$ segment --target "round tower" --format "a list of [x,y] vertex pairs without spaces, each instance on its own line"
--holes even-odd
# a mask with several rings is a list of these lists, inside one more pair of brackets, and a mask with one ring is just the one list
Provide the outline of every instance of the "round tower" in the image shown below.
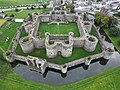
[[85,50],[90,52],[94,51],[98,42],[98,39],[96,37],[92,36],[86,36],[86,38],[84,44],[84,48]]
[[114,52],[114,50],[110,48],[107,48],[104,52],[104,57],[102,58],[106,59],[110,59],[112,55]]
[[26,36],[28,37],[22,37],[19,42],[22,49],[24,53],[29,53],[34,50],[34,47],[33,38]]
[[45,35],[46,39],[45,37],[45,44],[47,57],[52,58],[56,56],[57,56],[57,51],[58,53],[57,49],[57,45],[54,41],[50,41],[49,39],[50,33],[46,32]]
[[63,43],[62,44],[62,48],[61,55],[64,57],[70,57],[72,55],[73,45],[73,39],[74,33],[73,32],[69,32],[69,40],[67,42]]
[[14,54],[13,52],[9,51],[5,52],[3,55],[5,59],[6,57],[6,60],[10,62],[14,62],[15,61]]

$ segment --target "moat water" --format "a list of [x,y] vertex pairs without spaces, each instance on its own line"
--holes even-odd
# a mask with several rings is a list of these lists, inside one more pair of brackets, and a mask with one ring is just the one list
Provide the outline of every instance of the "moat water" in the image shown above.
[[102,58],[101,58],[97,60],[91,61],[93,62],[89,65],[91,66],[87,66],[83,64],[81,64],[71,68],[69,68],[67,74],[63,74],[59,71],[47,68],[47,69],[44,75],[42,75],[42,74],[35,71],[33,71],[29,70],[28,66],[21,62],[17,62],[19,61],[12,63],[12,65],[13,69],[16,73],[22,77],[27,80],[31,80],[33,81],[42,83],[54,86],[59,86],[71,84],[75,82],[77,82],[84,79],[88,78],[105,71],[115,67],[120,66],[120,54],[118,53],[114,53],[114,55],[112,56],[110,60],[106,60]]

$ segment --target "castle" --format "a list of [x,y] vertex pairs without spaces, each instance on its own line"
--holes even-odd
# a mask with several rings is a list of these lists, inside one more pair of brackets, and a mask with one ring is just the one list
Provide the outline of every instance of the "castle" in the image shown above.
[[[83,14],[78,13],[76,14],[68,14],[64,11],[53,11],[48,14],[42,15],[44,14],[34,13],[33,14],[28,16],[27,20],[28,20],[32,17],[33,18],[33,22],[28,22],[24,21],[24,27],[27,34],[28,32],[28,36],[24,37],[21,38],[19,42],[24,53],[28,53],[32,52],[35,48],[45,48],[46,50],[47,55],[49,58],[53,58],[54,57],[58,55],[56,54],[60,54],[64,57],[68,57],[72,55],[72,51],[73,47],[83,47],[86,51],[90,52],[94,51],[98,42],[98,39],[94,36],[90,35],[89,32],[91,31],[91,27],[92,27],[91,23],[87,21],[83,21]],[[73,22],[77,23],[78,28],[81,36],[79,37],[74,37],[74,33],[70,32],[68,33],[70,34],[51,34],[47,32],[45,34],[45,38],[40,38],[38,35],[38,28],[40,23],[42,23],[43,22],[47,22],[48,24],[57,23],[55,24],[62,23],[66,23]]]
[[[104,44],[105,37],[99,33],[100,28],[95,26],[93,22],[85,21],[83,20],[84,14],[85,13],[76,13],[70,14],[65,11],[57,10],[56,11],[52,11],[49,13],[42,13],[44,14],[36,13],[28,14],[27,18],[24,21],[22,25],[18,28],[16,33],[12,41],[13,42],[12,49],[7,51],[3,54],[7,61],[8,60],[10,62],[15,62],[13,61],[18,60],[24,62],[33,70],[35,69],[37,71],[42,73],[42,75],[45,71],[47,67],[50,68],[56,69],[57,70],[61,70],[62,73],[66,73],[68,68],[73,66],[78,65],[82,63],[85,63],[85,65],[90,65],[91,61],[102,57],[106,59],[109,59],[114,52],[115,51],[111,48],[106,47]],[[17,55],[16,52],[16,50],[19,43],[24,53],[29,53],[33,51],[35,49],[41,48],[45,48],[46,50],[47,57],[52,58],[56,57],[58,54],[64,57],[68,57],[72,55],[73,47],[78,48],[76,47],[80,47],[84,49],[89,52],[91,52],[95,50],[98,42],[98,40],[100,44],[102,49],[102,52],[98,53],[99,54],[92,55],[82,58],[60,65],[48,62],[47,60],[32,56],[26,56]],[[45,22],[49,24],[53,24],[54,23],[58,25],[62,23],[67,24],[70,22],[72,22],[76,23],[80,34],[80,37],[74,37],[74,33],[72,32],[67,33],[69,34],[51,34],[48,32],[45,33],[45,37],[43,38],[42,39],[40,35],[39,37],[38,30],[39,26],[41,22]],[[90,35],[90,33],[93,26],[95,28],[95,32],[97,35],[97,37]],[[24,29],[27,34],[27,36],[23,37],[21,37],[21,34]]]

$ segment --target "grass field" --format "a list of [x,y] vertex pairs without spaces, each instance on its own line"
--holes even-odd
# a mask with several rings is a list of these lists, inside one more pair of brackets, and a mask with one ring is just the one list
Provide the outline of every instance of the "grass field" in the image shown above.
[[69,32],[73,32],[75,37],[79,37],[80,35],[78,28],[76,24],[76,23],[62,24],[59,25],[59,26],[56,24],[52,24],[48,25],[48,23],[41,23],[39,27],[39,31],[40,37],[45,37],[45,32],[48,32],[52,34],[68,34]]
[[[2,35],[0,35],[0,48],[1,46],[4,50],[8,50],[7,49],[13,37],[16,32],[16,28],[18,28],[22,23],[8,22],[3,26],[5,27],[0,28],[0,32],[2,32]],[[8,42],[5,41],[8,36],[10,38]]]
[[37,9],[33,10],[25,10],[20,13],[15,17],[18,18],[24,18],[22,19],[27,18],[25,17],[29,14],[27,13],[39,12],[39,13],[48,12],[52,10],[50,9]]
[[10,11],[8,11],[4,12],[5,15],[10,16],[12,14],[16,15],[15,18],[19,18],[24,19],[27,17],[28,13],[39,12],[39,13],[43,13],[51,11],[51,9],[36,9],[32,10],[30,9],[28,10],[24,10],[19,13],[14,10]]
[[0,27],[4,25],[6,21],[5,19],[0,19]]
[[[5,6],[5,7],[8,6],[15,6],[20,5],[33,4],[41,4],[37,2],[39,1],[37,0],[28,0],[30,1],[26,0],[0,0],[0,7]],[[42,0],[44,1],[46,0]]]
[[7,11],[3,13],[6,14],[8,17],[12,14],[16,15],[14,14],[18,13],[14,10],[10,10],[12,11]]
[[120,40],[120,35],[115,37],[111,37],[109,34],[109,30],[105,29],[104,31],[107,35],[108,37],[111,41],[118,51],[119,53],[120,51],[120,45],[118,44],[118,40]]

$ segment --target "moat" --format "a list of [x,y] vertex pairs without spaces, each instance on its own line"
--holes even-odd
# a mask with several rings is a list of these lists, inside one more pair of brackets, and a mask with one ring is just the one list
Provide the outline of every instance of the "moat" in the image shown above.
[[28,67],[28,66],[23,63],[21,63],[17,61],[18,62],[13,62],[12,65],[14,71],[20,76],[27,80],[31,80],[33,81],[42,83],[54,86],[59,86],[71,84],[78,81],[86,79],[100,73],[110,69],[113,68],[114,68],[120,65],[120,59],[119,61],[120,55],[117,53],[115,53],[110,60],[106,60],[102,58],[92,61],[90,65],[88,66],[84,65],[86,64],[81,64],[68,69],[68,72],[66,74],[62,74],[60,71],[52,69],[47,68],[45,73],[43,74],[41,74],[35,71],[30,71]]

